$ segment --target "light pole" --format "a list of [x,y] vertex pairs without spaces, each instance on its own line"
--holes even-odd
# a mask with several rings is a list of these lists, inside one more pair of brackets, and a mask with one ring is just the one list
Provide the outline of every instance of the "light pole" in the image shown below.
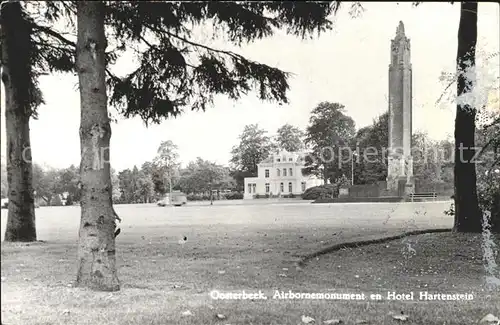
[[351,185],[354,185],[354,157],[357,157],[357,153],[355,152],[354,151],[351,155]]

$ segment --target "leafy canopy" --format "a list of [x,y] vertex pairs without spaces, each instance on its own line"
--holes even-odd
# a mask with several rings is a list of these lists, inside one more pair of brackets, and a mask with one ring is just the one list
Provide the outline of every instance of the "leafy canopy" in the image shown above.
[[257,175],[257,165],[267,158],[271,152],[275,149],[275,146],[265,130],[260,128],[258,124],[249,124],[251,125],[246,125],[239,137],[239,143],[232,148],[231,155],[232,155],[231,162],[236,169],[241,172],[245,172],[255,176]]
[[352,118],[346,114],[344,105],[339,103],[321,102],[312,110],[306,132],[305,144],[311,149],[310,155],[306,156],[304,172],[318,174],[319,168],[324,168],[324,177],[328,176],[333,182],[346,171],[341,170],[346,168],[345,164],[339,159],[344,147],[348,147],[355,134],[355,124]]
[[304,132],[298,128],[294,126],[289,124],[285,124],[277,130],[277,135],[275,139],[277,147],[282,150],[285,150],[289,152],[293,152],[302,151],[304,148],[304,142],[303,140],[304,136]]
[[[184,109],[203,110],[212,102],[215,94],[225,95],[232,99],[237,99],[255,90],[261,100],[275,101],[280,104],[287,103],[288,73],[261,63],[250,60],[237,53],[212,47],[194,40],[193,29],[211,24],[216,38],[225,38],[231,43],[237,46],[271,36],[279,29],[302,38],[311,37],[332,28],[332,22],[327,18],[338,10],[341,2],[226,2],[204,1],[199,2],[135,1],[104,1],[106,37],[112,48],[107,54],[108,74],[107,84],[110,95],[110,104],[114,106],[126,117],[140,116],[146,123],[158,123],[164,118],[180,114]],[[76,9],[76,1],[55,2],[28,2],[22,4],[29,16],[30,26],[34,30],[33,43],[35,47],[36,72],[47,73],[55,71],[74,71],[75,61],[75,49],[74,32]],[[139,67],[124,77],[114,75],[108,67],[126,50],[136,51]],[[66,22],[65,32],[69,31],[70,35],[57,30],[53,26],[60,24]]]

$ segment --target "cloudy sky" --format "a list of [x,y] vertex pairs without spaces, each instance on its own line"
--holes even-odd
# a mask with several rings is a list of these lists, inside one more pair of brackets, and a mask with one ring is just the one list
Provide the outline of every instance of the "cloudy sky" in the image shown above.
[[[257,123],[271,133],[286,122],[305,129],[311,109],[321,101],[339,102],[346,106],[347,113],[354,119],[358,128],[371,124],[374,118],[387,110],[388,78],[388,66],[390,59],[390,40],[395,37],[396,28],[400,20],[404,22],[406,34],[411,39],[413,75],[413,117],[414,129],[427,131],[432,138],[441,139],[453,134],[454,110],[452,103],[435,105],[444,88],[439,79],[442,71],[454,72],[460,5],[425,3],[414,9],[409,3],[364,3],[365,10],[360,17],[353,19],[346,9],[340,11],[335,19],[335,29],[313,40],[300,40],[283,33],[238,49],[213,39],[206,33],[198,33],[197,39],[209,45],[236,51],[250,58],[296,74],[290,81],[289,105],[279,106],[261,102],[252,95],[235,102],[222,97],[216,99],[215,105],[204,112],[186,112],[183,116],[146,128],[139,118],[124,120],[112,125],[111,154],[111,166],[118,170],[133,167],[153,158],[161,140],[171,140],[178,145],[181,162],[186,163],[198,156],[224,164],[231,158],[229,152],[246,124]],[[79,164],[79,95],[76,89],[77,77],[65,75],[43,77],[40,84],[47,104],[39,109],[40,119],[31,123],[33,161],[57,167],[66,167],[72,164]],[[499,4],[479,3],[479,51],[489,54],[499,52]],[[131,56],[125,56],[116,67],[118,74],[130,70]],[[2,138],[5,139],[4,106],[2,102]],[[6,153],[5,143],[2,139],[2,156]],[[494,60],[498,67],[498,55]]]

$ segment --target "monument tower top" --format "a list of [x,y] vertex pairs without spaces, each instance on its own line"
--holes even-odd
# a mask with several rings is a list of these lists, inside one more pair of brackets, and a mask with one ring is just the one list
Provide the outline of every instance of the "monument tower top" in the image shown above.
[[411,69],[410,39],[406,36],[405,31],[404,25],[402,21],[400,21],[397,27],[396,32],[396,36],[391,41],[391,64],[395,68],[401,65],[405,66]]
[[398,27],[397,26],[396,36],[404,37],[405,35],[404,25],[402,21],[400,21]]

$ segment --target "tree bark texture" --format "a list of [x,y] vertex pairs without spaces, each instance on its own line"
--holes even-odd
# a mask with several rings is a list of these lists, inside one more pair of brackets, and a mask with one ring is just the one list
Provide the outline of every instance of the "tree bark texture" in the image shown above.
[[104,4],[100,1],[83,1],[77,3],[77,66],[79,81],[81,113],[80,132],[81,158],[80,170],[81,202],[81,222],[79,231],[78,264],[76,285],[100,291],[118,291],[120,286],[117,274],[116,264],[114,231],[116,226],[112,203],[112,186],[110,174],[109,153],[111,130],[107,109],[107,98],[105,84],[105,50],[107,46],[104,28]]
[[[454,176],[455,198],[455,208],[454,231],[461,232],[472,232],[477,233],[482,231],[482,215],[478,203],[476,180],[476,170],[474,158],[475,154],[475,124],[476,108],[471,106],[458,98],[457,102],[455,126],[455,155]],[[477,14],[478,2],[462,2],[458,34],[458,46],[456,59],[458,76],[457,85],[457,98],[474,90],[470,87],[475,83],[475,80],[470,80],[471,74],[465,74],[464,71],[470,68],[475,70],[475,58],[477,38]]]
[[22,9],[19,2],[3,3],[0,18],[1,63],[2,67],[1,78],[5,88],[5,101],[6,105],[5,114],[7,145],[7,154],[8,208],[8,217],[5,235],[5,241],[12,242],[28,242],[37,241],[34,203],[33,178],[29,123],[31,114],[30,90],[31,84],[30,79],[32,75],[31,68],[31,29],[29,24],[23,16]]
[[491,231],[496,234],[500,234],[500,193],[497,193],[494,198],[493,203],[493,204],[491,211]]

